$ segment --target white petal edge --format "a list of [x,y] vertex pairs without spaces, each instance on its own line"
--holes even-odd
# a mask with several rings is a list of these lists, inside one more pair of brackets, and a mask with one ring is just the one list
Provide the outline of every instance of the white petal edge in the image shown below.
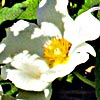
[[60,64],[49,70],[45,73],[43,74],[41,78],[43,78],[41,79],[47,82],[51,82],[55,80],[55,79],[59,77],[63,77],[69,74],[74,70],[76,66],[82,63],[85,63],[89,58],[89,54],[85,53],[78,53],[80,54],[76,53],[71,56],[69,61],[67,62],[69,63],[64,64]]
[[51,85],[45,89],[44,88],[44,92],[45,98],[51,98],[52,94],[52,86]]
[[47,1],[48,0],[42,0],[39,4],[39,8],[44,6]]
[[23,71],[16,70],[12,70],[8,69],[7,71],[8,75],[7,73],[7,79],[11,80],[13,84],[14,82],[15,86],[21,89],[31,91],[42,91],[51,83],[43,82],[42,80],[38,79],[34,79],[33,77],[29,76],[25,73],[21,72]]
[[6,46],[6,44],[2,43],[0,45],[0,52],[1,54],[4,50]]
[[56,0],[56,6],[55,4],[56,11],[57,11],[65,15],[67,14],[67,9],[68,1],[70,0]]
[[94,48],[89,44],[84,42],[85,43],[82,43],[76,46],[72,46],[72,48],[70,50],[69,55],[73,53],[74,51],[74,53],[77,52],[75,53],[81,52],[88,53],[95,57],[96,57],[96,53]]
[[26,51],[24,51],[21,53],[20,53],[14,57],[11,63],[11,65],[15,68],[23,71],[27,73],[34,74],[32,75],[37,74],[39,73],[39,74],[44,72],[48,70],[49,68],[45,61],[43,60],[37,55],[36,54],[30,55],[28,51],[24,50]]
[[13,33],[14,31],[14,36],[18,36],[19,35],[19,31],[21,31],[25,29],[25,28],[29,26],[29,22],[22,20],[20,20],[18,21],[11,26],[10,29]]
[[62,35],[60,31],[56,25],[55,27],[55,24],[47,22],[42,22],[41,25],[41,30],[45,33],[42,35],[46,36],[50,36],[51,37],[55,36],[62,37]]
[[94,40],[98,38],[100,35],[100,21],[90,13],[98,9],[96,8],[98,8],[99,11],[100,9],[100,7],[99,7],[94,8],[96,7],[92,8],[78,16],[75,20],[76,27],[77,25],[79,28],[79,33],[78,31],[79,35],[80,39],[79,39],[81,42]]

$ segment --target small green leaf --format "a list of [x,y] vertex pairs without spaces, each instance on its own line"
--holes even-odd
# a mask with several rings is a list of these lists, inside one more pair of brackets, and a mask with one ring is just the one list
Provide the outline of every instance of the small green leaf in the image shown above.
[[100,21],[100,11],[98,11],[97,16],[97,17]]
[[72,74],[69,74],[67,77],[66,81],[70,83],[72,83],[73,78],[74,78]]

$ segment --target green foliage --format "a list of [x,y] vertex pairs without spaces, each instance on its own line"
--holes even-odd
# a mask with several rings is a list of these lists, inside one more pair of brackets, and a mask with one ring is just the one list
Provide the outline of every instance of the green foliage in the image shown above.
[[20,4],[16,4],[11,8],[5,7],[1,9],[0,10],[0,24],[7,20],[13,20],[17,18],[23,11],[21,8],[23,7],[23,5],[19,3]]
[[85,2],[83,6],[81,7],[83,8],[78,11],[78,15],[84,12],[90,8],[92,7],[100,4],[100,0],[85,0]]
[[67,77],[66,81],[70,83],[72,83],[73,78],[74,78],[72,74],[69,74]]
[[0,9],[0,23],[1,25],[4,21],[11,20],[20,19],[24,19],[31,20],[36,19],[36,10],[38,5],[40,1],[41,0],[27,0],[21,3],[17,3],[13,6],[11,8],[5,7]]
[[24,2],[22,3],[27,6],[26,10],[17,18],[21,19],[25,19],[29,20],[36,19],[36,10],[40,0],[27,0]]
[[95,73],[95,78],[96,90],[96,94],[97,100],[100,100],[100,48],[97,54],[96,60],[96,64]]

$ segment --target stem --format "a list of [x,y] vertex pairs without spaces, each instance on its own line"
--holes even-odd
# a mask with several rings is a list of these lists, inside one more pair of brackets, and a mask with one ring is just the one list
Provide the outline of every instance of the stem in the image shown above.
[[73,73],[81,80],[85,83],[93,87],[94,89],[95,87],[95,82],[91,81],[83,76],[77,72],[74,71]]

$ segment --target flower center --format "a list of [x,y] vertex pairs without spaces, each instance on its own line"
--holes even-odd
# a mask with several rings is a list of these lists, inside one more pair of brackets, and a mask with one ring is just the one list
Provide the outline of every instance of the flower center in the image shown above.
[[69,54],[68,56],[69,52],[70,49],[72,44],[63,38],[61,39],[57,37],[53,38],[50,39],[52,40],[48,40],[45,44],[43,48],[44,48],[43,58],[45,59],[50,66],[51,67],[53,67],[59,64],[63,64],[67,62],[69,58]]

